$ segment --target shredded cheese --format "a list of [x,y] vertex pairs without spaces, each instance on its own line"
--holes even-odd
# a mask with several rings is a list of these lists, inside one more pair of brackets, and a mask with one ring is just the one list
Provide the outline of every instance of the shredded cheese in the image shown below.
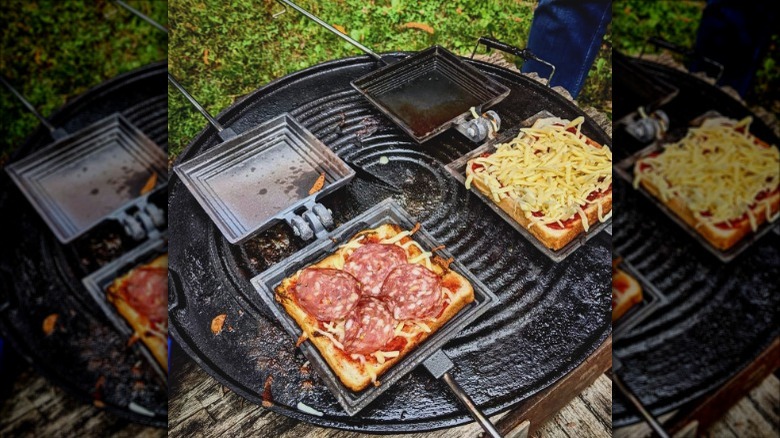
[[370,354],[375,357],[380,365],[385,363],[386,359],[397,357],[399,356],[400,352],[401,351],[393,351],[385,352],[381,351],[377,351]]
[[394,244],[398,242],[403,239],[403,238],[408,236],[412,233],[408,230],[406,230],[399,233],[392,237],[381,240],[380,243],[387,244]]
[[[591,193],[607,191],[612,182],[612,154],[609,148],[588,144],[586,136],[579,131],[585,118],[579,117],[571,121],[558,120],[552,123],[539,123],[530,128],[522,129],[519,135],[508,143],[497,145],[495,152],[486,157],[477,157],[469,161],[466,169],[467,177],[466,187],[470,188],[474,178],[478,177],[490,189],[490,197],[497,203],[507,197],[512,198],[532,225],[560,223],[578,214],[588,230],[587,219],[583,209],[592,202],[586,200]],[[568,128],[576,128],[574,132],[568,132]]]
[[322,323],[327,332],[335,336],[339,341],[343,343],[345,335],[345,320],[338,321],[334,321],[327,323]]
[[328,338],[334,345],[334,346],[343,351],[344,351],[344,347],[342,343],[338,340],[335,337],[332,333],[325,331],[322,330],[318,328],[313,329],[315,332],[324,336]]
[[[730,119],[718,118],[705,121],[701,127],[691,128],[682,140],[668,145],[660,154],[639,159],[635,165],[634,188],[644,179],[658,188],[662,201],[667,202],[674,197],[678,198],[691,210],[699,225],[706,224],[733,223],[739,220],[746,214],[753,230],[757,229],[757,222],[752,209],[757,203],[756,198],[762,192],[771,193],[778,188],[780,169],[780,155],[777,146],[766,147],[757,143],[757,139],[748,132],[752,118],[748,117],[738,122]],[[744,126],[744,134],[736,130]],[[767,202],[768,216],[770,208]]]

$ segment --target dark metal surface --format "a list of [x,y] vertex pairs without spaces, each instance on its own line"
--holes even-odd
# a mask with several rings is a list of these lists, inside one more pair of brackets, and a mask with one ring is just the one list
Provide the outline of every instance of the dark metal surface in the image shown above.
[[670,101],[679,93],[678,89],[650,75],[640,68],[635,67],[629,57],[613,50],[613,69],[618,69],[624,73],[619,77],[614,77],[613,86],[621,92],[615,93],[613,100],[613,114],[614,120],[619,121],[637,111],[640,106],[649,114]]
[[[377,68],[374,60],[365,56],[329,62],[298,72],[267,85],[226,110],[218,119],[240,133],[287,111],[337,153],[403,189],[393,197],[499,297],[499,305],[487,312],[443,348],[456,365],[451,374],[487,415],[505,410],[546,388],[581,363],[609,335],[611,237],[603,232],[559,265],[550,261],[448,174],[443,166],[475,146],[452,130],[420,146],[352,89],[349,82]],[[170,313],[171,333],[191,357],[212,376],[249,401],[261,403],[265,379],[273,375],[270,391],[273,411],[319,425],[360,431],[413,432],[453,426],[470,421],[470,417],[443,385],[418,367],[360,413],[349,418],[319,378],[304,365],[305,359],[257,296],[248,280],[303,247],[283,223],[237,247],[228,244],[181,182],[175,178],[170,186],[171,255],[169,301],[175,310]],[[508,128],[544,109],[569,119],[584,114],[571,103],[540,84],[504,69],[477,62],[466,61],[511,89],[510,96],[495,107]],[[339,226],[392,193],[356,177],[350,184],[321,201],[332,210]],[[195,138],[179,160],[187,160],[221,141],[211,126]],[[612,142],[587,116],[583,131],[601,144]],[[225,329],[217,336],[209,329],[212,318],[226,313]],[[309,415],[295,409],[300,401],[322,412],[323,416]],[[389,158],[387,164],[379,164],[382,156]]]
[[424,142],[471,117],[469,109],[473,107],[480,114],[505,98],[509,93],[509,89],[486,76],[441,46],[434,46],[404,59],[400,62],[385,66],[352,82],[353,86],[378,109],[397,124],[406,133],[420,143]]
[[[288,114],[283,114],[249,131],[243,133],[196,157],[175,166],[176,173],[212,219],[230,243],[241,243],[252,236],[262,232],[308,205],[347,184],[356,173],[325,145]],[[309,191],[321,175],[325,175],[323,186],[315,194]]]
[[[62,246],[7,175],[3,171],[0,175],[0,213],[4,226],[3,244],[0,252],[0,332],[36,370],[77,398],[89,404],[99,397],[109,411],[136,422],[163,427],[167,425],[167,391],[165,385],[159,384],[155,372],[134,349],[126,347],[127,338],[116,331],[89,297],[80,279],[138,244],[122,237],[121,226],[114,222],[104,223],[69,245]],[[49,118],[52,124],[73,133],[117,111],[163,148],[167,149],[167,94],[165,77],[166,63],[156,63],[120,76],[104,83],[75,99]],[[14,160],[50,143],[51,139],[46,129],[40,127],[15,154]],[[42,330],[42,322],[49,314],[59,314],[54,332],[47,337]],[[153,418],[130,411],[127,406],[133,400],[158,414]],[[165,207],[164,195],[153,200]]]
[[[651,317],[616,341],[612,351],[622,360],[621,379],[653,414],[658,416],[693,401],[720,386],[757,357],[780,333],[779,309],[780,297],[774,289],[780,274],[780,236],[774,232],[769,234],[728,264],[724,264],[703,248],[681,228],[626,182],[617,177],[614,187],[616,210],[622,212],[615,217],[613,242],[614,248],[667,298]],[[692,76],[674,69],[645,61],[634,62],[680,89],[680,94],[664,108],[671,120],[671,131],[685,128],[689,121],[709,110],[715,110],[726,116],[739,119],[751,114],[748,109],[718,89]],[[617,427],[640,421],[623,399],[616,396],[613,402],[613,425]],[[619,129],[614,134],[616,144],[621,145],[614,153],[617,162],[643,146]],[[770,143],[779,144],[770,129],[754,116],[751,132]],[[621,92],[616,83],[615,94]]]
[[142,208],[149,194],[140,193],[151,176],[158,175],[156,187],[165,185],[167,181],[167,161],[164,152],[138,129],[119,114],[110,114],[104,119],[7,165],[5,169],[62,243],[69,243],[106,219],[117,219],[126,215],[129,210]]

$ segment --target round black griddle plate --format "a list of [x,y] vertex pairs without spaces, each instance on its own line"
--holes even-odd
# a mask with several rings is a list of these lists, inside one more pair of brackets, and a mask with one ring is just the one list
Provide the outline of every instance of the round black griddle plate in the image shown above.
[[[615,208],[620,214],[615,215],[613,244],[616,251],[635,267],[668,298],[654,314],[615,343],[613,351],[622,361],[621,377],[656,416],[671,411],[716,389],[751,362],[779,335],[778,312],[780,297],[773,286],[780,275],[780,236],[771,232],[728,264],[724,264],[702,247],[656,207],[621,178],[615,178]],[[739,119],[751,114],[745,107],[718,89],[695,77],[674,69],[645,61],[637,61],[640,66],[680,89],[680,95],[662,108],[669,114],[672,124],[670,131],[684,131],[689,121],[710,110],[715,110],[726,116]],[[617,427],[640,421],[635,413],[627,407],[627,402],[618,396],[613,401],[613,426]],[[613,134],[618,145],[614,159],[618,161],[642,147],[622,129]],[[778,144],[778,140],[766,126],[754,116],[751,132],[769,143]]]
[[[122,236],[120,226],[114,222],[104,223],[69,245],[62,246],[27,200],[12,182],[6,172],[0,172],[0,215],[3,219],[3,244],[0,248],[0,331],[20,354],[48,379],[80,400],[92,404],[96,398],[104,402],[106,410],[135,422],[161,427],[167,426],[167,388],[135,347],[126,346],[128,339],[117,332],[91,299],[81,282],[82,277],[137,245]],[[153,64],[116,77],[90,90],[67,104],[49,119],[53,124],[73,133],[117,111],[167,151],[167,113],[166,62]],[[51,143],[48,131],[39,128],[16,153],[12,160]],[[44,319],[53,314],[58,315],[54,331],[47,336],[42,329]],[[129,408],[131,401],[153,412],[154,416],[145,415]]]
[[[609,335],[611,237],[603,232],[563,262],[555,265],[448,174],[443,166],[477,146],[452,129],[419,146],[351,87],[349,82],[377,68],[376,63],[364,56],[328,62],[272,82],[227,109],[219,119],[239,133],[287,111],[339,155],[399,187],[403,193],[392,196],[499,297],[499,304],[461,332],[443,348],[456,365],[452,376],[487,414],[499,412],[545,389],[585,360]],[[453,426],[472,420],[442,384],[418,367],[357,415],[349,418],[318,376],[306,367],[304,357],[256,294],[248,280],[304,246],[283,223],[239,246],[229,245],[181,182],[175,177],[170,186],[170,273],[169,304],[172,335],[201,367],[223,384],[254,403],[262,403],[266,378],[273,376],[269,394],[276,412],[318,425],[367,432],[415,432]],[[494,109],[501,115],[504,126],[512,127],[543,109],[570,120],[583,113],[558,94],[514,72],[474,61],[473,65],[513,91]],[[357,176],[350,184],[322,200],[331,209],[337,226],[393,194]],[[188,160],[219,142],[215,129],[209,128],[197,136],[178,160]],[[597,141],[610,144],[610,139],[588,118],[583,131]],[[222,313],[227,315],[221,334],[211,332],[211,320]],[[323,413],[323,417],[304,413],[295,407],[301,402]],[[380,157],[387,157],[389,163],[380,165]]]

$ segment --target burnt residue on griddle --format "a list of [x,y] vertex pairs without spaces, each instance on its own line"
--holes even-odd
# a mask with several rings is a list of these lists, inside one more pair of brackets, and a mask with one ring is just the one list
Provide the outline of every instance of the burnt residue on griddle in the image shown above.
[[136,245],[126,238],[122,229],[117,223],[106,223],[99,226],[83,236],[77,239],[73,245],[82,269],[85,274],[94,271],[117,258]]
[[290,233],[289,228],[285,223],[279,223],[263,233],[246,241],[245,243],[239,246],[234,246],[230,248],[234,253],[235,260],[247,260],[249,265],[244,268],[249,272],[244,273],[247,279],[252,277],[263,271],[273,264],[291,255],[302,246],[302,242],[296,237]]

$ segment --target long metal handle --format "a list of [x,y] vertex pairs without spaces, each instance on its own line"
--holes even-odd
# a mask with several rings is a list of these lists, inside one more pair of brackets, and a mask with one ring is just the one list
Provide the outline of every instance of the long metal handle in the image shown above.
[[500,50],[513,55],[521,57],[526,60],[534,60],[550,67],[551,72],[547,79],[548,88],[557,68],[552,64],[538,57],[528,49],[521,49],[515,46],[508,44],[487,36],[483,36],[478,39],[470,57],[473,59],[480,44],[484,45],[489,48]]
[[225,130],[223,126],[215,119],[212,116],[178,81],[169,71],[168,75],[168,79],[187,99],[208,121],[220,134]]
[[378,61],[385,63],[381,56],[377,54],[367,47],[358,42],[329,24],[315,15],[302,8],[290,0],[276,0],[284,5],[289,6],[321,26],[358,48]]
[[4,77],[0,76],[0,82],[10,90],[21,102],[48,130],[55,139],[58,139],[68,134],[61,129],[55,127],[45,118],[40,114],[30,102],[26,100],[24,96],[15,89]]
[[618,391],[623,395],[640,414],[656,435],[662,438],[669,438],[669,434],[664,429],[658,420],[647,410],[639,399],[614,371],[610,374],[612,381],[617,387]]
[[[705,56],[694,50],[677,45],[659,37],[650,37],[647,42],[657,47],[669,50],[680,54],[689,58],[697,58],[707,63],[716,68],[718,72],[715,78],[716,83],[722,76],[724,71],[724,65],[712,59]],[[640,54],[640,58],[643,56],[644,52],[644,45]]]
[[449,372],[446,372],[440,377],[448,386],[451,391],[468,410],[470,414],[480,425],[488,435],[494,438],[501,438],[501,435],[490,421],[479,409],[473,401],[468,395],[452,377]]
[[136,9],[130,6],[121,0],[115,0],[115,4],[116,3],[127,10],[150,24],[162,32],[169,33],[169,30],[165,27],[158,23],[154,20],[142,13]]

